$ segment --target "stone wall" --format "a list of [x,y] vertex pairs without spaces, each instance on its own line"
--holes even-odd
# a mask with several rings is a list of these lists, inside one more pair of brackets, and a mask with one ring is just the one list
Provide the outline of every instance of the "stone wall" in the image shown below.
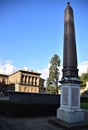
[[23,103],[38,104],[59,104],[60,102],[60,95],[56,94],[47,94],[33,93],[18,92],[9,92],[9,97],[11,102],[19,103]]

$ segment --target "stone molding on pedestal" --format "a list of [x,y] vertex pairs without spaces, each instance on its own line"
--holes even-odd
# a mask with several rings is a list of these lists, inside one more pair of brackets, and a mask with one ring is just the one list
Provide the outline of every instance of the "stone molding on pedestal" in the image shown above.
[[60,109],[62,108],[58,108],[57,111],[57,119],[61,120],[67,123],[72,123],[83,122],[84,120],[84,113],[81,109],[79,110],[71,110],[71,111]]

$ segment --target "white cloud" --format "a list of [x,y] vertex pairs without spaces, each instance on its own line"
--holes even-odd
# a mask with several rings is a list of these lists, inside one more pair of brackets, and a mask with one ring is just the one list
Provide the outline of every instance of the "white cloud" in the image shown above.
[[[45,68],[39,71],[42,75],[40,76],[46,80],[49,76],[49,70],[50,64],[47,64],[49,65]],[[61,79],[62,75],[62,66],[60,66],[59,69],[60,75],[59,79]]]
[[42,73],[41,74],[41,77],[46,80],[48,78],[49,74],[49,68],[47,67],[42,70],[38,72]]
[[0,63],[0,73],[3,74],[11,74],[16,71],[16,67],[13,65],[12,65],[11,61],[7,60],[9,61],[7,61],[4,63]]
[[78,67],[79,71],[79,75],[83,74],[81,73],[86,73],[88,70],[88,61],[84,61],[80,63],[79,63]]
[[25,66],[25,67],[22,68],[22,70],[29,71],[29,68]]
[[38,71],[40,74],[41,72],[41,77],[46,80],[48,78],[49,74],[49,70],[50,64],[48,64],[47,67],[46,67],[43,69]]

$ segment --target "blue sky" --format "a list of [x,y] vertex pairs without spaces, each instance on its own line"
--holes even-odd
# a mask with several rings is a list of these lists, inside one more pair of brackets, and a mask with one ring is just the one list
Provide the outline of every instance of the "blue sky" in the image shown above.
[[[64,26],[64,11],[66,7],[66,5],[68,1],[66,0],[0,0],[0,65],[1,69],[7,64],[13,65],[15,69],[19,69],[25,67],[35,70],[44,70],[48,65],[50,60],[54,54],[55,54],[59,55],[62,65],[63,59],[63,46]],[[85,63],[88,65],[88,35],[88,1],[86,0],[69,0],[74,11],[75,28],[76,36],[77,52],[78,60],[78,64]]]

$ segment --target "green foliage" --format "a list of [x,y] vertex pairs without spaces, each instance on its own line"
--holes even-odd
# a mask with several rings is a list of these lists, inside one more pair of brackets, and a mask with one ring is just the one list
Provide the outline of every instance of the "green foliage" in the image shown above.
[[56,92],[56,87],[51,86],[47,86],[47,92],[51,94],[55,94]]
[[49,88],[50,86],[50,80],[51,79],[47,78],[47,83],[46,83]]
[[84,73],[80,76],[79,77],[82,82],[81,86],[82,88],[86,87],[86,83],[88,80],[88,72],[86,73]]
[[47,91],[50,93],[58,93],[58,84],[59,76],[60,72],[59,74],[60,59],[59,56],[55,54],[50,61],[49,75],[49,78],[47,78]]
[[81,109],[88,109],[88,103],[81,103],[80,105]]

